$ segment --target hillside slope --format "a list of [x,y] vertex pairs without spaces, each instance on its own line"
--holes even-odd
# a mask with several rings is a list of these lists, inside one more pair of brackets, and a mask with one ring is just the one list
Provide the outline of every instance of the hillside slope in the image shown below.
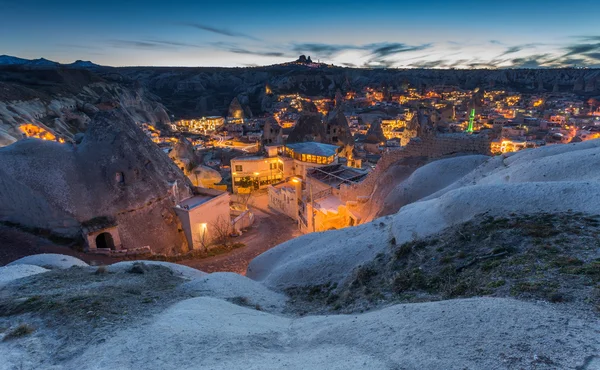
[[[571,211],[594,215],[600,212],[600,185],[596,162],[600,160],[600,140],[587,142],[565,146],[547,147],[519,152],[507,157],[493,157],[445,188],[422,200],[406,205],[395,215],[382,218],[356,228],[343,229],[323,234],[310,234],[287,242],[259,256],[249,265],[247,276],[260,281],[274,289],[284,289],[298,286],[327,283],[340,283],[351,276],[354,269],[371,260],[379,253],[385,252],[392,241],[398,245],[437,233],[451,226],[466,222],[481,214],[500,216],[510,214],[551,213]],[[427,171],[428,167],[434,168],[438,165],[434,162],[422,167],[421,172]]]
[[191,192],[189,180],[161,149],[156,146],[133,121],[126,111],[116,110],[95,115],[81,143],[77,145],[69,143],[62,144],[36,139],[28,139],[0,149],[0,221],[6,221],[30,228],[46,229],[56,234],[74,238],[80,237],[82,226],[92,223],[103,223],[107,226],[117,224],[124,248],[150,246],[154,252],[169,253],[187,251],[187,245],[178,219],[173,210],[175,203],[173,184],[177,181],[180,197]]

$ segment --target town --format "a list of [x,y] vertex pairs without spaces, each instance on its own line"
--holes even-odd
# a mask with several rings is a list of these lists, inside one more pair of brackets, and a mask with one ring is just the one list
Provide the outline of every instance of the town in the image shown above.
[[[277,101],[270,112],[256,117],[234,97],[225,115],[177,119],[161,131],[149,123],[137,122],[144,131],[177,165],[195,186],[204,190],[202,202],[183,201],[180,206],[185,208],[186,232],[189,245],[194,249],[206,247],[212,239],[216,242],[222,235],[213,215],[225,218],[231,206],[232,233],[240,236],[254,221],[251,204],[274,212],[265,217],[273,218],[288,217],[295,229],[289,236],[354,226],[371,221],[374,215],[369,213],[373,185],[360,184],[370,176],[376,177],[386,169],[383,162],[377,174],[372,174],[383,157],[395,158],[401,155],[433,158],[456,153],[476,153],[488,155],[501,155],[529,148],[579,142],[600,138],[600,103],[594,99],[581,99],[576,93],[546,92],[530,94],[482,88],[466,90],[450,86],[433,87],[421,90],[407,86],[400,91],[379,87],[367,87],[360,91],[339,91],[332,97],[281,94],[275,96],[267,84],[264,91]],[[435,145],[444,142],[447,147],[433,150],[425,145],[425,140]],[[230,200],[222,203],[219,191]],[[464,146],[465,140],[477,144]]]

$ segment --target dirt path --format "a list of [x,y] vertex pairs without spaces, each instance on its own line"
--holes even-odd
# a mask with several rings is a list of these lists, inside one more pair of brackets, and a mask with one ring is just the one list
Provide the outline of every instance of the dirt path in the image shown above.
[[206,272],[213,272],[222,271],[235,272],[244,275],[249,262],[258,255],[284,242],[300,235],[300,233],[297,228],[296,222],[285,216],[265,209],[260,209],[252,206],[251,208],[255,215],[256,219],[255,223],[251,229],[239,238],[235,238],[234,241],[244,243],[246,246],[242,248],[236,249],[226,254],[203,259],[193,260],[186,260],[177,262]]
[[[225,254],[207,258],[186,260],[177,262],[207,272],[215,272],[220,271],[235,272],[244,275],[249,262],[258,255],[284,242],[300,235],[295,221],[268,208],[268,197],[266,192],[262,191],[252,195],[249,205],[256,218],[253,226],[240,237],[232,239],[234,243],[242,243],[246,246]],[[6,264],[24,256],[41,253],[51,253],[66,254],[79,258],[92,265],[112,264],[124,260],[128,260],[136,258],[116,258],[98,255],[92,255],[76,251],[64,246],[58,246],[47,240],[18,230],[0,225],[0,266]]]

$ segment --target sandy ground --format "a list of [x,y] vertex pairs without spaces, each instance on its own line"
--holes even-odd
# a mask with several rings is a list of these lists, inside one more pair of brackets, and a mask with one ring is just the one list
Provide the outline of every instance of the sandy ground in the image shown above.
[[287,217],[267,208],[268,198],[267,193],[263,191],[258,193],[252,197],[249,203],[250,207],[256,218],[255,224],[245,233],[240,237],[235,238],[233,241],[245,244],[246,246],[242,248],[236,249],[226,254],[202,259],[181,261],[180,263],[207,272],[235,272],[244,275],[248,265],[252,259],[266,251],[282,243],[301,235],[295,222]]

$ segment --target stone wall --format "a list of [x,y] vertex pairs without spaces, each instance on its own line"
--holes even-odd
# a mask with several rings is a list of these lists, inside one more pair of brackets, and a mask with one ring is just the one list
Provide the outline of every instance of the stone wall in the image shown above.
[[370,197],[379,180],[392,165],[404,159],[420,157],[426,159],[433,159],[456,155],[467,154],[478,154],[491,155],[490,148],[490,139],[486,136],[458,133],[448,134],[429,135],[422,137],[413,138],[406,146],[385,153],[379,161],[375,169],[360,183],[351,185],[341,185],[340,190],[340,196],[342,201],[347,201],[364,200],[363,197]]

